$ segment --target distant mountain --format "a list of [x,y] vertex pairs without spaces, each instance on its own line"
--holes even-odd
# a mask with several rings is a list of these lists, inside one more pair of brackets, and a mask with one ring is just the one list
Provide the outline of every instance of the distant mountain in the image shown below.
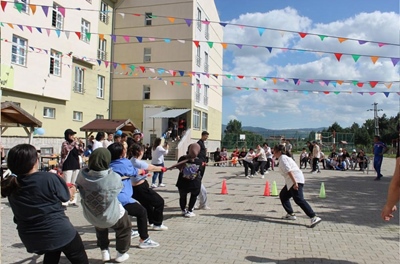
[[[327,128],[322,127],[318,128],[310,128],[288,129],[268,129],[260,127],[244,126],[242,128],[243,131],[248,131],[262,135],[265,139],[271,136],[282,136],[286,138],[307,138],[312,131],[317,132]],[[222,125],[223,134],[226,128],[226,125]]]

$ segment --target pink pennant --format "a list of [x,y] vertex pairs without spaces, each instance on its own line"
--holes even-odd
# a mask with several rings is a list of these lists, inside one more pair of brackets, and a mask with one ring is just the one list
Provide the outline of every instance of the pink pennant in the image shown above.
[[155,38],[148,38],[149,41],[155,41]]
[[47,34],[49,37],[50,33],[50,29],[46,29]]
[[26,26],[26,27],[32,34],[32,27],[30,26]]
[[375,94],[377,92],[369,92],[369,93],[371,96]]
[[125,41],[129,43],[130,39],[130,37],[126,35],[123,36],[123,37]]
[[65,8],[63,7],[58,6],[58,10],[62,15],[65,19]]
[[104,63],[106,67],[107,68],[109,64],[109,61],[104,61]]
[[387,45],[384,43],[378,43],[378,46],[381,47]]

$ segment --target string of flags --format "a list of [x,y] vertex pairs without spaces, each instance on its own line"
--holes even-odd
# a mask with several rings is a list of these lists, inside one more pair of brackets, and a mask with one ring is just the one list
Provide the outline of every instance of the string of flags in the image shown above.
[[[346,41],[356,41],[359,45],[363,45],[368,43],[375,44],[379,47],[388,46],[400,46],[400,43],[395,43],[375,41],[353,38],[335,36],[324,34],[320,34],[308,32],[302,32],[290,30],[280,29],[268,27],[262,27],[251,25],[238,24],[218,21],[201,20],[189,18],[185,18],[152,14],[147,16],[152,19],[160,18],[168,20],[172,25],[178,20],[184,21],[189,27],[195,22],[207,25],[212,24],[220,25],[221,27],[232,26],[238,27],[242,29],[247,28],[252,28],[256,29],[259,36],[261,37],[264,33],[267,30],[280,32],[281,36],[287,33],[297,34],[302,40],[308,36],[316,36],[322,41],[329,38],[337,39],[339,43],[343,43]],[[78,7],[64,7],[58,6],[57,9],[61,14],[64,18],[66,15],[66,10],[83,11],[92,11],[96,12],[109,13],[113,11],[105,11],[90,9],[86,9]],[[43,14],[47,17],[50,9],[54,7],[49,5],[31,4],[30,2],[29,7],[33,15],[37,12],[37,7],[41,7]],[[17,10],[21,13],[25,4],[26,3],[11,1],[1,1],[1,9],[5,12],[8,3],[13,4]],[[119,12],[116,14],[120,15],[124,19],[126,15],[131,15],[137,17],[146,17],[146,14],[134,13]]]
[[[308,49],[288,48],[246,44],[209,41],[195,40],[189,40],[197,47],[199,47],[201,42],[207,44],[209,48],[213,48],[215,43],[221,45],[223,49],[227,49],[229,45],[241,49],[244,47],[261,48],[265,48],[271,53],[276,50],[284,52],[291,51],[302,53],[306,52],[310,53],[314,53],[318,55],[327,54],[333,54],[338,62],[340,62],[343,55],[350,56],[355,63],[362,57],[369,57],[374,65],[380,58],[390,59],[394,67],[395,67],[400,60],[400,57],[393,57],[373,55],[367,55],[346,53],[340,52],[324,51]],[[185,44],[187,40],[183,39],[165,38],[150,37],[140,36],[124,35],[106,34],[90,32],[81,33],[82,32],[39,27],[4,22],[0,22],[0,26],[4,28],[5,24],[14,29],[14,25],[23,31],[24,27],[33,33],[33,29],[42,34],[44,30],[50,37],[51,32],[55,32],[58,38],[60,38],[62,31],[68,40],[70,36],[70,33],[74,33],[80,40],[83,33],[87,39],[90,40],[92,35],[98,35],[99,39],[103,40],[105,36],[110,36],[113,42],[117,42],[117,37],[121,37],[127,43],[133,42],[136,38],[137,43],[142,43],[146,38],[149,42],[162,41],[166,43],[171,43],[171,41],[177,41],[178,43]]]
[[[226,73],[222,74],[203,72],[178,70],[174,69],[156,68],[140,65],[114,62],[91,58],[84,56],[73,55],[73,57],[89,62],[96,63],[100,66],[103,65],[107,68],[112,67],[115,71],[119,66],[122,71],[128,75],[127,69],[131,72],[137,71],[143,73],[147,72],[156,73],[160,75],[164,74],[168,74],[173,77],[180,77],[205,76],[208,78],[212,77],[216,79],[220,78],[227,80],[241,80],[250,79],[255,81],[260,80],[265,82],[272,81],[274,85],[281,83],[286,83],[293,82],[293,84],[298,86],[304,84],[318,84],[321,86],[327,86],[331,85],[335,87],[347,84],[362,88],[368,85],[372,88],[374,88],[378,85],[383,85],[390,90],[393,84],[400,83],[400,80],[389,81],[373,80],[368,80],[364,81],[360,80],[349,80],[327,79],[307,79],[288,77],[266,76],[254,76],[235,74],[230,74]],[[28,46],[30,52],[40,53],[42,54],[49,55],[49,51],[47,49],[30,46]],[[66,56],[71,58],[72,54],[71,52],[65,53],[60,52],[61,58]],[[6,39],[2,39],[0,40],[10,44],[13,43]],[[62,64],[71,68],[71,64]]]

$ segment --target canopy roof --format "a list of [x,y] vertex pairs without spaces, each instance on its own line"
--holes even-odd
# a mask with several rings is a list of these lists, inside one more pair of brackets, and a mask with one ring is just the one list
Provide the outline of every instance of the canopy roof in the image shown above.
[[136,128],[135,124],[129,119],[95,119],[92,121],[80,128],[80,131],[91,132],[98,132],[100,131],[109,133],[113,133],[118,130],[127,131],[133,132]]
[[159,113],[149,117],[152,118],[174,118],[179,116],[191,110],[189,109],[171,109]]
[[11,102],[2,102],[1,105],[1,126],[4,127],[40,127],[42,126],[42,122],[37,119],[32,115],[27,112],[17,105]]

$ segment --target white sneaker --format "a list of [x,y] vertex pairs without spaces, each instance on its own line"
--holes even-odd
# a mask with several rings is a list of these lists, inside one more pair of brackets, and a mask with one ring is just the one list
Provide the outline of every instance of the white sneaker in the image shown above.
[[139,243],[139,248],[143,249],[152,248],[158,247],[160,244],[150,239],[150,237],[145,240]]
[[157,188],[157,185],[156,184],[152,184],[151,187],[152,188]]
[[187,212],[186,208],[185,210],[182,210],[181,212],[182,216],[186,216],[185,215]]
[[165,187],[166,185],[162,183],[161,183],[157,186],[160,187]]
[[316,217],[311,218],[311,221],[310,228],[313,228],[314,227],[322,221],[323,220],[319,217],[315,216]]
[[248,176],[246,176],[246,179],[250,179],[250,177]]
[[286,215],[282,217],[282,219],[291,220],[296,220],[296,218],[295,214],[286,214]]
[[168,230],[168,227],[162,224],[159,226],[154,225],[153,230],[158,231],[164,231]]
[[154,228],[154,224],[149,224],[148,227],[149,229],[153,229]]
[[125,253],[121,253],[117,252],[117,258],[116,256],[115,261],[119,263],[122,262],[127,261],[125,260],[129,259],[129,254]]
[[250,178],[254,178],[254,175],[250,175]]
[[261,179],[264,179],[264,175],[261,175]]
[[104,262],[109,261],[110,261],[111,257],[110,259],[110,253],[109,249],[104,249],[106,250],[101,250],[102,259]]
[[268,169],[266,172],[265,170],[265,174],[269,174],[269,173]]
[[195,213],[188,211],[184,216],[188,218],[196,216],[195,215]]
[[139,237],[139,232],[132,229],[131,232],[131,239],[138,237]]

